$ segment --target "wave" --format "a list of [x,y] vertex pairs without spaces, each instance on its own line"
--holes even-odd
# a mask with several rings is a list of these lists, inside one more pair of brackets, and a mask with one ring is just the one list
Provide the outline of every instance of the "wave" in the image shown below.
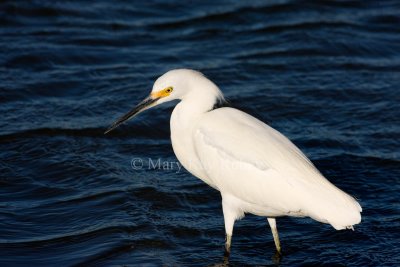
[[106,138],[104,139],[132,137],[137,138],[144,138],[153,139],[151,138],[169,139],[169,128],[159,129],[155,130],[141,125],[130,125],[128,126],[123,126],[109,134],[105,135],[104,133],[107,128],[107,125],[103,128],[91,128],[75,129],[53,128],[43,128],[28,130],[7,134],[0,135],[0,143],[4,143],[9,142],[16,139],[21,139],[33,137],[38,137],[42,136],[49,137],[58,136],[95,137]]

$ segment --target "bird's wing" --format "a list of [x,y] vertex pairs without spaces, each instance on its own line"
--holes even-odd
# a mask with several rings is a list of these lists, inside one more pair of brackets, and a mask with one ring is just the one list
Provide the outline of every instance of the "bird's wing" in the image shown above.
[[195,149],[205,171],[221,192],[230,194],[246,202],[267,207],[285,214],[302,214],[323,222],[329,222],[336,228],[352,225],[358,218],[343,222],[333,222],[329,215],[339,212],[346,216],[350,216],[346,209],[356,210],[359,217],[360,206],[354,199],[326,180],[308,159],[293,143],[277,131],[248,114],[232,108],[221,108],[208,113],[199,121],[194,131]]

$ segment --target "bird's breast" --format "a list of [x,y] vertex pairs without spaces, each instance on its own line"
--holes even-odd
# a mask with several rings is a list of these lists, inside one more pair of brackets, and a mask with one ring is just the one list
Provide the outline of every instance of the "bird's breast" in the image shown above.
[[202,180],[206,183],[212,187],[217,189],[212,180],[208,178],[203,166],[197,155],[194,144],[193,133],[196,129],[195,127],[196,125],[195,121],[182,115],[180,111],[178,105],[172,113],[170,122],[171,136],[172,147],[177,158],[184,168],[192,174]]

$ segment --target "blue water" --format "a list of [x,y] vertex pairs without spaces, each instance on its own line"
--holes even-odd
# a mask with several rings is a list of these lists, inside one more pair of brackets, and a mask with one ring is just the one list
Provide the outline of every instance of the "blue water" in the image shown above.
[[[369,266],[400,266],[400,96],[400,1],[172,1],[103,1],[0,1],[0,266],[7,266],[159,266],[216,266],[223,263],[224,226],[219,193],[185,171],[178,169],[169,138],[169,118],[172,106],[150,110],[105,137],[102,132],[117,118],[148,94],[155,78],[170,69],[186,67],[202,71],[219,86],[233,105],[267,122],[293,140],[332,182],[358,199],[363,207],[362,222],[354,231],[336,231],[330,226],[307,219],[279,218],[278,225],[284,253],[280,266],[318,265]],[[265,218],[250,215],[235,224],[230,265],[275,265],[273,240]],[[152,166],[158,159],[171,165]],[[142,160],[141,168],[135,167],[135,159]]]

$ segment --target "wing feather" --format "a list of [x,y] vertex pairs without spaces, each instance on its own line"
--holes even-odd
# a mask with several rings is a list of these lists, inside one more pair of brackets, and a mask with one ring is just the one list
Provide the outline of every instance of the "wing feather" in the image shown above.
[[336,229],[341,229],[359,222],[361,207],[353,198],[333,185],[320,173],[306,156],[289,140],[277,131],[251,116],[238,110],[230,108],[221,108],[208,113],[200,120],[194,132],[195,150],[207,174],[221,192],[228,193],[248,203],[254,203],[276,211],[281,215],[298,213],[311,217],[322,222],[330,222]]

